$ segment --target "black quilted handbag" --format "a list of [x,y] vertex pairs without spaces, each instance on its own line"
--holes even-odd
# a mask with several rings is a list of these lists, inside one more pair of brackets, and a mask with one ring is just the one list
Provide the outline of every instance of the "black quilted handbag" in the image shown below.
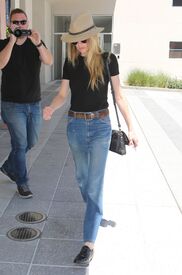
[[118,130],[112,130],[112,133],[110,146],[109,150],[113,152],[117,153],[121,155],[125,155],[126,153],[126,145],[129,145],[129,140],[125,132],[121,130],[121,125],[119,119],[116,103],[113,86],[112,83],[109,68],[109,58],[107,58],[107,60],[106,65],[109,78],[111,87],[112,96],[115,109],[118,125]]
[[125,155],[126,153],[126,145],[128,145],[129,144],[129,140],[127,136],[124,131],[118,130],[112,130],[112,133],[110,146],[109,150],[113,152],[117,153],[121,155]]

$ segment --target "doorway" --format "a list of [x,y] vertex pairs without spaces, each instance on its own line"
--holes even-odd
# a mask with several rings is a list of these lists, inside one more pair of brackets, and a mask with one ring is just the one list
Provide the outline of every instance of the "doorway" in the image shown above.
[[[53,80],[56,80],[61,79],[62,75],[62,68],[63,70],[64,61],[66,57],[66,43],[62,42],[61,39],[61,35],[66,32],[68,32],[69,27],[71,20],[71,16],[54,16],[54,55],[53,76]],[[93,20],[94,20],[96,26],[100,27],[104,27],[104,31],[99,34],[100,36],[100,44],[103,51],[111,51],[112,37],[112,16],[93,16]]]

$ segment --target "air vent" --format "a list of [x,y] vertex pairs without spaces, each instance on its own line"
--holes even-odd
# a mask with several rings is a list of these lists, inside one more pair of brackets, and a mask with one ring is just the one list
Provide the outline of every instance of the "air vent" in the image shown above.
[[47,216],[45,214],[37,212],[24,212],[22,213],[21,213],[17,215],[16,214],[16,218],[19,222],[32,224],[37,223],[39,223],[45,220],[46,218],[47,220]]
[[29,241],[34,240],[39,237],[40,237],[41,233],[41,231],[37,229],[33,228],[23,227],[20,227],[12,229],[7,232],[7,235],[10,239],[18,241]]

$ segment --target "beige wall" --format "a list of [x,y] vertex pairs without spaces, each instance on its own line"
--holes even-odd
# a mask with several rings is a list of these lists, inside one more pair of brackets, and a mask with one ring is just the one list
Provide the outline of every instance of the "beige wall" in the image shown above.
[[182,17],[181,15],[182,7],[172,7],[172,1],[160,0],[161,1],[155,0],[152,1],[140,0],[135,1],[131,0],[117,0],[114,13],[113,38],[113,43],[121,43],[121,52],[119,61],[120,65],[121,78],[124,80],[129,72],[133,69],[137,68],[155,72],[163,71],[175,77],[182,78],[182,59],[169,59],[169,41],[182,41],[181,31],[182,27]]
[[[44,0],[32,0],[32,27],[40,32],[42,40],[43,40],[48,48],[52,51],[52,37],[51,18],[51,7],[48,1]],[[41,83],[46,83],[50,81],[51,79],[52,72],[52,68],[51,66],[43,65],[42,63],[41,72]]]
[[[182,41],[181,31],[182,29],[182,7],[172,7],[172,0],[155,0],[151,1],[147,0],[115,0],[108,1],[102,0],[68,0],[12,0],[12,8],[19,7],[25,9],[32,23],[32,27],[40,31],[42,38],[45,42],[48,48],[53,52],[53,19],[54,15],[69,15],[87,10],[94,15],[113,15],[113,43],[120,43],[121,47],[121,51],[119,61],[121,77],[122,82],[126,79],[128,73],[133,69],[137,68],[155,72],[163,71],[177,78],[182,78],[182,59],[169,59],[169,41]],[[43,65],[41,73],[41,82],[43,83],[51,80],[52,67]]]
[[4,13],[5,9],[5,0],[0,0],[0,39],[4,39],[6,36],[6,24],[5,11]]
[[[95,15],[99,14],[102,15],[113,14],[115,4],[116,0],[112,0],[108,1],[104,0],[74,0],[70,1],[66,0],[47,0],[52,3],[52,10],[53,14],[68,14],[70,15],[74,13],[78,13],[84,11],[88,11],[91,13]],[[120,1],[122,0],[118,0]]]

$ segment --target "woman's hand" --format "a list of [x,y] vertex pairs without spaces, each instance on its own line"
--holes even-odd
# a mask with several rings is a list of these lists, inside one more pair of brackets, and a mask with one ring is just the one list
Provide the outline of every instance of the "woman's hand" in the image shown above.
[[138,139],[135,134],[134,131],[128,131],[129,146],[132,146],[136,148],[138,145]]
[[62,107],[65,102],[66,99],[69,93],[69,80],[65,79],[62,79],[60,88],[58,93],[53,99],[49,106],[46,106],[43,110],[43,119],[46,120],[50,120],[52,116],[52,115],[58,108]]
[[50,120],[54,111],[50,106],[46,106],[43,110],[43,119],[46,120]]

